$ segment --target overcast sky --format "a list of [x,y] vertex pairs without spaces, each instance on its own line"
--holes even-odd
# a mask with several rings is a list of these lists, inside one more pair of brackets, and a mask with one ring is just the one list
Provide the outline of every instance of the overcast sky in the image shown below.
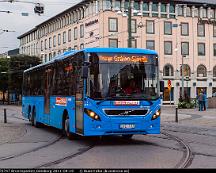
[[[15,2],[13,3],[5,2],[1,2],[3,0],[0,0],[0,7],[0,11],[9,11],[13,12],[9,14],[0,12],[0,53],[3,53],[9,50],[14,49],[19,47],[19,41],[17,37],[33,28],[38,24],[57,14],[74,5],[81,1],[82,0],[22,0],[20,1],[31,2],[35,2],[35,3],[39,2],[44,4],[45,8],[45,12],[43,15],[39,16],[36,14],[34,14],[34,4],[28,3]],[[29,17],[25,17],[20,14],[24,12],[29,13]],[[7,33],[7,32],[2,33],[2,30],[6,30],[14,31],[16,32],[11,32]]]

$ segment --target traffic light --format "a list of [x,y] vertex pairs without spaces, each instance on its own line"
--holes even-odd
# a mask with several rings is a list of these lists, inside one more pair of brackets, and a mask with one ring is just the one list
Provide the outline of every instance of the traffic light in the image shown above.
[[168,80],[168,89],[170,93],[172,87],[171,80]]
[[35,6],[34,11],[36,14],[40,14],[39,15],[44,13],[44,5],[40,3],[37,3]]

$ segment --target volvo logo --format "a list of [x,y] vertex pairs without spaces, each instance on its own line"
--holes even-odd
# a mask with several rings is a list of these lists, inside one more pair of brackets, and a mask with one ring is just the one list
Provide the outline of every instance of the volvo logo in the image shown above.
[[127,111],[129,110],[125,111],[117,115],[129,115],[129,113],[133,112],[133,110],[129,111]]

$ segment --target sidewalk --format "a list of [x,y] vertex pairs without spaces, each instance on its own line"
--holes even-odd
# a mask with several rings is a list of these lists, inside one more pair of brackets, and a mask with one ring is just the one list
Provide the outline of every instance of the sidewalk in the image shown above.
[[[0,107],[0,145],[4,143],[10,142],[22,136],[26,133],[25,124],[23,123],[19,123],[13,120],[8,117],[7,118],[7,122],[9,123],[4,123],[4,114],[3,109],[6,108],[7,110],[7,115],[9,115],[9,110],[7,109],[13,109],[16,107],[12,106],[8,106],[2,105]],[[22,108],[18,108],[19,110]]]
[[[191,124],[204,127],[216,127],[216,109],[214,108],[210,108],[205,111],[198,111],[198,108],[193,108],[195,109],[178,109],[178,116],[179,124]],[[171,105],[163,105],[161,109],[162,111],[161,120],[162,124],[164,122],[175,123],[176,113],[176,106]]]

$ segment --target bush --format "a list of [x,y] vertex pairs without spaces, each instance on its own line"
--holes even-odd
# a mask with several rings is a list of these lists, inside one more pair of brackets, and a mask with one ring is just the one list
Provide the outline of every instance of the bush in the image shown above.
[[191,100],[187,98],[183,100],[181,97],[180,97],[178,105],[178,108],[182,109],[187,108],[185,109],[195,108],[196,104],[196,101],[195,100]]

